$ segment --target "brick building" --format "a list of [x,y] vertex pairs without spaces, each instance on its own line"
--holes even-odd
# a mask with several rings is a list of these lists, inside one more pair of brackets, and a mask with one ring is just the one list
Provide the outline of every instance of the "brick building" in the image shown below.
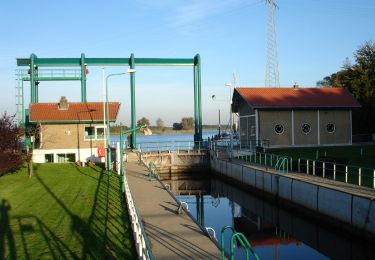
[[[35,124],[39,126],[39,140],[33,154],[33,161],[38,163],[49,162],[71,162],[92,160],[97,162],[101,160],[98,155],[98,149],[105,146],[106,131],[106,127],[103,123],[104,107],[102,102],[68,102],[63,96],[59,103],[31,103],[29,109],[30,113],[29,120],[29,124]],[[109,118],[110,122],[115,122],[121,104],[117,102],[109,102]]]
[[360,108],[360,105],[354,97],[344,88],[300,88],[296,85],[291,88],[236,88],[233,93],[232,106],[233,112],[238,113],[239,119],[239,132],[241,145],[244,147],[255,145],[255,140],[268,140],[270,147],[310,146],[339,145],[350,145],[352,142],[352,109]]

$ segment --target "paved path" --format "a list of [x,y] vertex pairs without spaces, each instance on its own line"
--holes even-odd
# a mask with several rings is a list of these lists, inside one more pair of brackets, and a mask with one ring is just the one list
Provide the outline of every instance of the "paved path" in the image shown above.
[[128,181],[134,197],[135,202],[147,233],[155,259],[221,259],[220,251],[212,241],[206,236],[195,222],[186,213],[176,214],[177,206],[176,202],[158,181],[154,180],[150,182],[147,178],[147,170],[145,166],[130,162],[125,164]]

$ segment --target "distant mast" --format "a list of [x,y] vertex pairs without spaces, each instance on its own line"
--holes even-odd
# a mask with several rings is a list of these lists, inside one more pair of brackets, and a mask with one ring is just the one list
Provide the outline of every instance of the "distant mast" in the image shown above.
[[274,0],[266,0],[267,8],[267,27],[266,50],[266,62],[265,83],[265,87],[280,87],[279,75],[278,64],[278,56],[276,39],[275,16],[275,10],[277,6]]

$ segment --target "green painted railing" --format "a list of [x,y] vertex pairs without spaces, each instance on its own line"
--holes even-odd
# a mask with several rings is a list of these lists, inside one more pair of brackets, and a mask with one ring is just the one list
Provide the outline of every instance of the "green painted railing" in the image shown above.
[[153,176],[156,175],[156,177],[159,181],[160,179],[160,169],[152,162],[151,161],[148,165],[148,180],[151,181]]
[[230,256],[229,256],[231,260],[234,260],[234,253],[235,241],[238,241],[245,250],[246,254],[246,260],[250,260],[250,252],[252,256],[253,255],[256,260],[260,259],[256,252],[255,252],[251,246],[251,245],[243,233],[239,232],[236,231],[233,227],[228,225],[229,226],[224,226],[221,230],[221,259],[224,260],[225,258],[225,244],[224,233],[226,229],[231,229],[232,231],[231,241],[230,246]]

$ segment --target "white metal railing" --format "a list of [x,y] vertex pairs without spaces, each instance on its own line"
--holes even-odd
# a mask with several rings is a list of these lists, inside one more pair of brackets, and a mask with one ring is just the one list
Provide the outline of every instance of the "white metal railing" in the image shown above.
[[133,231],[133,235],[136,246],[136,250],[138,254],[138,259],[149,259],[153,260],[154,259],[152,251],[146,234],[140,217],[138,213],[137,209],[134,203],[133,197],[125,174],[124,178],[125,196],[126,201],[132,229]]
[[202,149],[206,149],[207,147],[207,141],[166,141],[164,142],[150,142],[138,143],[137,147],[138,151],[142,152],[153,151],[176,151],[185,150]]
[[266,168],[271,167],[278,167],[277,162],[281,157],[284,160],[288,160],[285,170],[287,171],[306,174],[333,180],[352,184],[360,186],[370,187],[375,189],[375,169],[342,164],[331,162],[299,158],[295,160],[291,157],[276,155],[276,154],[257,152],[244,152],[242,153],[234,154],[234,158],[242,160],[249,163],[258,165]]

